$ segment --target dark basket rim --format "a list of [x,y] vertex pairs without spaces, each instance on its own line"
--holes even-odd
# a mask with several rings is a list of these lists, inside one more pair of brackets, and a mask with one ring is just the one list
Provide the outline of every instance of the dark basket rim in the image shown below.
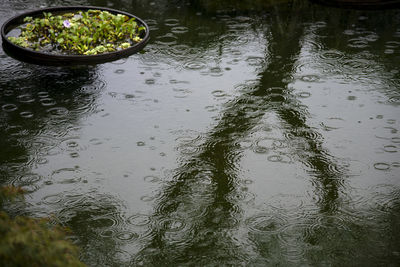
[[[11,56],[19,60],[37,64],[50,65],[71,65],[94,64],[104,63],[122,58],[127,57],[141,50],[146,45],[149,40],[150,36],[149,26],[140,18],[127,12],[106,7],[94,6],[60,6],[56,7],[50,7],[37,9],[16,15],[7,20],[1,27],[1,36],[5,52]],[[113,14],[122,14],[135,19],[140,25],[145,27],[146,29],[145,33],[140,42],[128,48],[117,51],[94,55],[64,55],[52,54],[25,48],[14,44],[7,39],[7,34],[13,29],[22,24],[23,19],[27,16],[37,17],[41,17],[44,12],[64,12],[80,10],[84,10],[95,9],[104,11],[108,11]]]

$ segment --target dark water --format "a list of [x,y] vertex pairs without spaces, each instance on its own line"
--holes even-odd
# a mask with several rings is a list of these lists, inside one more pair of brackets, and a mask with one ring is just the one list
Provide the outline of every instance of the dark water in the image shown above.
[[81,259],[90,266],[242,266],[399,266],[400,255],[400,10],[366,11],[344,10],[316,5],[306,1],[209,1],[205,0],[71,1],[0,0],[0,23],[15,14],[41,7],[71,4],[107,6],[132,13],[144,19],[151,27],[151,41],[142,53],[111,63],[88,67],[43,67],[19,62],[0,52],[0,183],[24,187],[28,192],[25,203],[17,203],[7,208],[10,212],[35,216],[51,216],[74,231],[73,239],[82,249]]

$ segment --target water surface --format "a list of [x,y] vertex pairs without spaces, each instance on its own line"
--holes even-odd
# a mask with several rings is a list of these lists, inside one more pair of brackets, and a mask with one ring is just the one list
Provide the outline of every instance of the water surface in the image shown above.
[[307,1],[169,1],[165,0],[145,1],[10,1],[0,0],[0,23],[15,14],[41,7],[71,4],[106,6],[136,14],[150,25],[151,41],[142,52],[122,60],[95,66],[69,67],[45,67],[15,61],[0,50],[0,183],[21,186],[28,191],[26,201],[6,207],[11,213],[35,216],[53,216],[60,223],[73,229],[74,235],[70,238],[81,247],[81,259],[90,266],[155,266],[174,265],[221,266],[225,265],[276,266],[397,265],[400,260],[400,137],[399,133],[400,97],[400,10],[363,11],[338,9],[313,4]]

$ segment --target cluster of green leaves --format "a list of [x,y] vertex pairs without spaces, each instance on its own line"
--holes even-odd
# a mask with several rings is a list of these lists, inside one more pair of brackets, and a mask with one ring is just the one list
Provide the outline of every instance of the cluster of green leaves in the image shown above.
[[[0,266],[56,266],[60,267],[73,266],[80,267],[85,265],[79,261],[78,254],[78,248],[71,242],[66,239],[66,233],[69,230],[58,225],[52,225],[49,219],[43,218],[38,219],[20,216],[12,218],[4,211],[0,211]],[[21,188],[9,186],[0,188],[0,199],[4,201],[14,199],[17,197],[23,197]]]
[[67,13],[55,15],[43,12],[43,18],[24,17],[25,24],[21,26],[21,34],[17,37],[7,37],[10,41],[17,45],[39,51],[56,51],[67,54],[76,54],[93,55],[125,49],[142,40],[140,37],[141,32],[147,29],[143,26],[138,25],[135,19],[122,14],[113,14],[107,11],[95,10],[90,10],[86,11],[79,11],[75,13]]

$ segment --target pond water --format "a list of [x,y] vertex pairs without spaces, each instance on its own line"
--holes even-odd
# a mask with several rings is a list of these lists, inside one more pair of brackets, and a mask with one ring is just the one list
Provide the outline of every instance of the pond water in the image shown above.
[[400,9],[363,11],[325,7],[305,1],[264,1],[148,0],[116,1],[0,0],[0,24],[13,15],[42,7],[65,5],[86,5],[107,6],[137,15],[150,25],[152,39],[142,52],[122,60],[95,66],[69,67],[45,67],[16,61],[0,50],[0,183],[21,186],[28,191],[25,202],[6,207],[11,213],[35,216],[50,216],[73,230],[72,240],[81,247],[81,260],[90,266],[224,266],[334,266],[341,265],[396,266],[400,259]]

